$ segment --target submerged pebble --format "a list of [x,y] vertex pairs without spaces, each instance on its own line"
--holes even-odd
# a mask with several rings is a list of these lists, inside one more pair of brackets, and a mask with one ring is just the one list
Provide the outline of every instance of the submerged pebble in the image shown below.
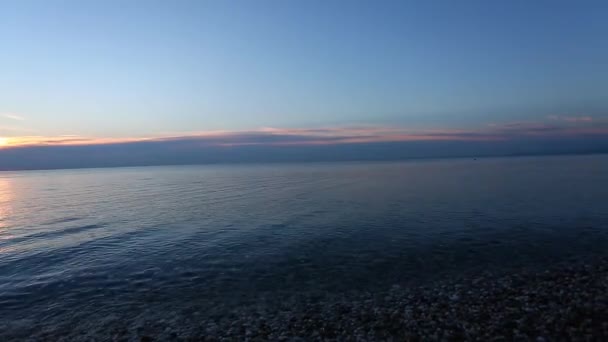
[[183,310],[198,314],[192,315],[170,310],[157,312],[151,310],[134,317],[106,317],[106,321],[89,320],[72,325],[58,324],[16,333],[16,326],[0,325],[1,340],[22,339],[38,340],[147,341],[194,341],[267,341],[331,341],[410,340],[459,341],[463,340],[484,341],[511,341],[515,340],[540,342],[557,340],[588,341],[608,341],[608,259],[601,259],[593,262],[563,264],[541,273],[522,269],[520,273],[476,275],[442,280],[426,286],[414,288],[397,284],[377,293],[359,292],[325,295],[300,293],[284,298],[272,298],[272,294],[261,295],[256,302],[243,306],[230,307],[219,304],[204,311]]

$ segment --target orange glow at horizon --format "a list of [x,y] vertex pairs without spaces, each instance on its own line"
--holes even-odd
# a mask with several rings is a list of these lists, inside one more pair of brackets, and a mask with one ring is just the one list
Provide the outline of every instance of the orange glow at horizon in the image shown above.
[[118,143],[124,143],[149,140],[148,138],[94,138],[69,135],[71,136],[64,135],[60,136],[51,137],[39,136],[29,136],[7,137],[0,137],[0,149],[5,148],[25,147],[32,146],[66,146],[70,145],[74,146],[79,145],[94,145]]
[[[495,140],[495,137],[470,137],[464,138],[457,135],[462,131],[454,130],[439,130],[414,132],[391,128],[334,128],[315,130],[317,129],[290,129],[270,128],[248,131],[213,131],[166,135],[141,138],[106,138],[88,137],[69,135],[51,137],[39,136],[0,137],[0,149],[25,147],[46,146],[76,146],[113,144],[139,142],[157,142],[195,138],[215,140],[210,145],[223,146],[256,145],[320,145],[333,144],[414,141],[445,140]],[[271,136],[300,136],[310,138],[309,140],[265,142],[232,140],[246,134],[259,134]]]
[[[580,135],[608,135],[608,127],[598,127],[591,125],[587,121],[573,125],[569,121],[564,124],[557,126],[539,122],[527,122],[504,124],[489,124],[485,127],[474,129],[409,129],[405,127],[373,126],[329,127],[315,128],[279,128],[267,127],[245,131],[206,131],[175,133],[167,133],[144,137],[108,138],[90,137],[75,135],[43,136],[22,136],[0,137],[0,149],[41,146],[74,146],[115,144],[141,142],[166,142],[184,139],[197,139],[210,145],[221,146],[256,145],[321,145],[359,143],[390,142],[419,141],[491,141],[543,136],[566,137]],[[275,141],[257,138],[275,136]],[[280,139],[289,135],[290,139]]]

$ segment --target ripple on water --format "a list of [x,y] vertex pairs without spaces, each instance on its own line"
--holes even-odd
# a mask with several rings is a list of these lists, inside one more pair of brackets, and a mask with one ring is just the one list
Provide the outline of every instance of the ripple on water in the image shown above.
[[203,310],[208,300],[238,302],[265,290],[270,293],[315,291],[338,293],[359,289],[367,290],[420,281],[443,273],[546,262],[573,255],[605,252],[608,248],[608,158],[601,157],[592,173],[582,160],[556,159],[550,171],[524,159],[488,159],[474,162],[436,161],[409,163],[383,163],[161,168],[42,172],[4,178],[12,184],[11,217],[3,217],[11,232],[0,243],[0,317],[29,318],[52,314],[62,317],[86,316],[92,312],[108,314],[119,311],[137,315],[158,304],[168,308],[187,305]]

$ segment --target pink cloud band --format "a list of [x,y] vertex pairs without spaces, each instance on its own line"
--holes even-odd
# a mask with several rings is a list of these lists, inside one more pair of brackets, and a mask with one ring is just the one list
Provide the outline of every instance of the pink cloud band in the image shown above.
[[273,128],[269,127],[247,131],[212,131],[139,138],[97,138],[74,136],[45,137],[41,136],[28,136],[5,138],[4,148],[25,146],[86,145],[149,142],[188,141],[208,146],[231,146],[264,145],[274,146],[364,143],[419,141],[489,141],[544,137],[550,138],[573,137],[608,136],[608,121],[596,120],[586,116],[574,117],[549,116],[550,122],[518,122],[495,124],[490,124],[485,127],[474,129],[447,129],[417,130],[404,127],[374,126],[357,126],[310,128]]

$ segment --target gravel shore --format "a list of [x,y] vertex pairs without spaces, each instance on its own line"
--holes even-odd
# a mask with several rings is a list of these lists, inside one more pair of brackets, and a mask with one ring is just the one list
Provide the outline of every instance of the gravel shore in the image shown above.
[[346,295],[329,302],[287,302],[276,312],[271,315],[262,315],[245,311],[231,319],[204,323],[207,328],[205,340],[348,340],[367,341],[371,340],[508,341],[608,341],[608,260],[602,260],[592,264],[580,263],[563,264],[546,271],[524,271],[496,277],[489,273],[457,281],[449,281],[415,289],[408,289],[395,285],[384,293],[362,295],[358,298],[350,298]]
[[[490,272],[447,279],[416,288],[394,285],[383,291],[334,294],[301,294],[279,299],[261,297],[249,304],[228,310],[220,306],[201,312],[172,312],[157,320],[159,312],[147,312],[131,318],[111,316],[100,322],[79,323],[61,328],[57,326],[26,335],[35,340],[78,340],[157,341],[177,340],[188,341],[261,341],[271,340],[288,341],[419,341],[608,341],[608,258],[593,261],[564,263],[545,270],[525,270],[497,275]],[[5,331],[3,340],[18,337]]]

